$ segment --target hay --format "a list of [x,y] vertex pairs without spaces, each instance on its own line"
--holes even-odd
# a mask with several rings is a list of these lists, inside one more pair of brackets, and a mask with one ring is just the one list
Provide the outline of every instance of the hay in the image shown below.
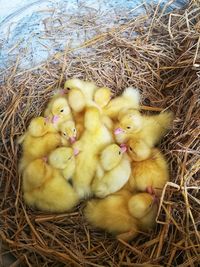
[[[200,84],[200,8],[198,1],[194,1],[183,10],[176,11],[166,14],[158,6],[147,10],[146,15],[139,17],[94,38],[88,41],[78,48],[57,54],[47,62],[33,69],[23,71],[18,68],[19,60],[16,60],[16,65],[2,73],[2,79],[0,104],[1,143],[0,168],[1,172],[0,191],[1,208],[0,213],[0,237],[11,253],[16,256],[17,260],[12,266],[66,266],[145,266],[197,266],[200,261],[200,181],[198,177],[200,166],[199,118],[200,110],[199,104]],[[173,129],[164,139],[161,146],[169,161],[171,176],[171,182],[166,185],[161,200],[156,229],[149,234],[139,236],[129,244],[117,241],[111,236],[101,231],[94,229],[86,223],[82,214],[83,203],[70,213],[53,215],[33,210],[25,206],[22,199],[21,180],[17,172],[17,164],[20,152],[15,139],[23,133],[30,119],[41,112],[54,89],[63,85],[65,80],[74,76],[96,81],[98,85],[105,85],[111,88],[117,96],[124,88],[130,85],[140,88],[143,96],[142,104],[151,107],[172,110],[176,116]]]

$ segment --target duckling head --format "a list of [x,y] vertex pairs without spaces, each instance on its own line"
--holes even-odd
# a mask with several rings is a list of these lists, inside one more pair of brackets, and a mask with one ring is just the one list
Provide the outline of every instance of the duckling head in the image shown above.
[[138,219],[140,219],[147,215],[150,211],[151,212],[155,205],[157,205],[155,196],[151,195],[147,193],[139,193],[132,196],[128,203],[129,212],[130,212],[132,216]]
[[142,129],[143,125],[142,117],[139,111],[137,110],[132,110],[128,111],[124,114],[123,112],[121,116],[120,114],[118,118],[119,120],[119,129],[121,129],[121,132],[117,131],[114,133],[117,134],[122,132],[129,133],[136,133],[140,131]]
[[104,107],[108,104],[111,99],[111,96],[112,94],[109,88],[105,87],[101,87],[103,88],[100,88],[95,92],[94,99],[97,104],[101,107],[103,108]]
[[142,140],[136,141],[138,140],[130,139],[128,142],[127,146],[127,150],[128,154],[133,161],[141,161],[146,159],[150,157],[151,155],[151,148]]
[[75,125],[74,121],[70,120],[68,121],[66,121],[61,124],[60,129],[60,130],[62,137],[70,141],[71,145],[72,144],[76,141],[76,134],[77,134]]
[[68,147],[59,147],[51,152],[48,157],[48,161],[51,166],[58,169],[62,169],[66,168],[69,164],[74,163],[74,156],[73,149]]
[[43,136],[47,133],[49,129],[48,124],[45,118],[43,117],[37,117],[33,119],[32,119],[28,128],[29,133],[33,136],[35,137],[39,137]]
[[69,115],[71,111],[70,110],[67,99],[61,96],[57,98],[56,98],[53,104],[52,103],[52,108],[53,122],[55,123],[59,118],[63,118],[68,115]]
[[117,166],[120,162],[122,158],[124,152],[124,148],[119,146],[116,144],[112,144],[108,146],[101,152],[100,159],[100,161],[104,170],[108,171],[112,169]]

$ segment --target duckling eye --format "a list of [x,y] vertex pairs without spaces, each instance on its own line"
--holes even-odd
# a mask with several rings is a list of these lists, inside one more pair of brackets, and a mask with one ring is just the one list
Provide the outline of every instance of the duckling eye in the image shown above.
[[73,131],[75,132],[76,130],[74,127]]
[[129,126],[125,127],[128,129],[131,129],[131,127]]
[[62,134],[65,136],[68,134],[64,133]]
[[61,109],[60,112],[64,112],[64,109]]
[[121,153],[121,151],[119,151],[119,156]]
[[134,150],[130,147],[128,148],[132,151]]
[[69,87],[66,88],[69,92],[70,88]]

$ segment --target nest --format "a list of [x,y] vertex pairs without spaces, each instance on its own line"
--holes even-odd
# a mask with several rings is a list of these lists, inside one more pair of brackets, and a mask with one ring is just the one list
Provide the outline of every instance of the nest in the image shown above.
[[[200,8],[198,1],[194,1],[182,10],[178,10],[166,13],[166,5],[163,10],[156,6],[148,9],[145,15],[138,17],[95,37],[76,49],[71,50],[67,49],[62,53],[58,53],[46,62],[39,66],[29,70],[19,70],[17,61],[15,66],[2,73],[2,77],[0,105],[1,112],[0,121],[1,126],[0,183],[0,238],[4,245],[4,254],[11,253],[16,259],[12,266],[152,266],[197,266],[200,261],[200,181],[197,176],[200,168],[199,116],[200,112],[199,100],[200,90]],[[69,213],[59,214],[46,214],[26,207],[23,201],[21,189],[21,179],[18,175],[17,166],[20,153],[20,149],[16,142],[17,137],[22,134],[31,118],[40,114],[49,98],[55,89],[63,86],[65,80],[72,77],[76,77],[95,81],[100,86],[110,87],[115,95],[120,94],[124,88],[131,85],[140,88],[142,95],[142,104],[148,106],[150,110],[170,109],[175,113],[174,127],[162,141],[161,148],[169,162],[171,181],[166,184],[161,198],[156,227],[153,231],[145,235],[141,234],[131,242],[118,241],[112,236],[102,231],[92,228],[85,220],[82,213],[85,203],[81,203],[76,209]]]

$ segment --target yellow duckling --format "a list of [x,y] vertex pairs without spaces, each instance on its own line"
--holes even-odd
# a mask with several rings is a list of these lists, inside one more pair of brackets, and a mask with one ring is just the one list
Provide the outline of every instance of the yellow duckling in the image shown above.
[[59,130],[61,134],[61,141],[62,145],[69,146],[69,145],[74,143],[76,141],[77,133],[75,124],[73,120],[67,120],[69,121],[65,121],[59,125]]
[[101,152],[100,157],[100,161],[97,167],[97,172],[95,177],[92,183],[92,192],[98,197],[103,198],[110,194],[115,192],[121,189],[128,180],[130,176],[131,172],[130,160],[129,159],[125,152],[126,151],[125,147],[121,147],[121,149],[118,145],[114,144],[112,144],[108,146]]
[[[82,94],[80,94],[80,99],[84,100],[83,99],[83,95],[85,98],[85,100],[86,106],[90,106],[92,103],[94,106],[93,98],[95,90],[96,92],[97,86],[92,82],[84,81],[77,78],[72,78],[74,79],[67,80],[65,83],[64,88],[67,88],[73,91],[74,90],[80,90]],[[76,99],[74,99],[74,103],[73,106],[76,106],[77,109]],[[79,112],[81,111],[83,110],[79,110]]]
[[66,180],[68,180],[72,179],[73,176],[75,171],[75,161],[74,152],[72,148],[68,147],[59,147],[51,152],[48,157],[48,163],[54,168],[58,170],[60,170],[61,173]]
[[55,129],[58,130],[60,124],[65,121],[69,120],[73,120],[72,114],[66,96],[58,94],[56,94],[49,102],[44,112],[44,116],[50,119],[54,125]]
[[164,112],[157,115],[143,115],[137,110],[133,109],[123,113],[118,117],[119,121],[119,127],[114,131],[116,140],[119,143],[123,143],[127,142],[130,138],[139,140],[143,140],[148,146],[152,148],[156,144],[157,144],[171,126],[173,118],[172,112]]
[[76,158],[76,169],[73,182],[75,190],[76,190],[81,198],[91,195],[91,190],[90,185],[93,178],[95,174],[96,167],[98,163],[98,155],[101,150],[108,144],[112,143],[113,139],[112,135],[108,129],[104,125],[101,120],[101,115],[99,110],[94,107],[87,108],[84,119],[84,127],[85,129],[79,141],[74,144],[74,148],[80,151]]
[[51,212],[62,212],[71,210],[74,206],[78,204],[79,199],[73,188],[71,186],[63,177],[58,170],[54,169],[53,167],[49,165],[42,159],[36,159],[29,164],[25,170],[23,174],[23,185],[24,199],[27,205],[40,209],[39,210]]
[[47,156],[50,151],[54,149],[61,144],[61,138],[59,134],[54,132],[50,132],[52,131],[52,125],[46,121],[47,120],[43,117],[37,117],[33,119],[32,119],[26,133],[22,136],[20,138],[17,143],[21,144],[22,143],[23,154],[19,164],[19,169],[20,173],[26,166],[29,162],[37,158],[41,158]]
[[[88,202],[84,212],[86,219],[90,224],[94,226],[102,229],[117,236],[117,237],[126,241],[130,241],[138,235],[140,230],[149,230],[155,223],[156,214],[157,210],[157,206],[155,202],[154,197],[146,193],[149,197],[145,196],[139,196],[140,194],[133,196],[130,192],[125,190],[122,190],[114,194],[110,195],[103,199],[94,199]],[[149,223],[149,229],[148,226],[148,221]],[[138,208],[141,207],[141,210]]]
[[111,100],[110,101],[104,108],[104,111],[106,115],[113,119],[116,119],[121,111],[122,110],[135,109],[139,109],[140,96],[139,91],[138,89],[131,87],[129,87],[125,89],[121,96],[119,96]]
[[129,179],[128,184],[128,185],[131,190],[142,191],[146,191],[152,194],[153,194],[155,191],[156,195],[161,195],[162,191],[163,188],[165,184],[169,179],[169,175],[168,166],[166,160],[160,150],[155,148],[151,149],[151,151],[150,155],[147,159],[140,161],[136,160],[138,159],[135,155],[131,140],[130,140],[128,144],[128,153],[130,157],[132,160],[131,166],[132,170],[132,174]]

